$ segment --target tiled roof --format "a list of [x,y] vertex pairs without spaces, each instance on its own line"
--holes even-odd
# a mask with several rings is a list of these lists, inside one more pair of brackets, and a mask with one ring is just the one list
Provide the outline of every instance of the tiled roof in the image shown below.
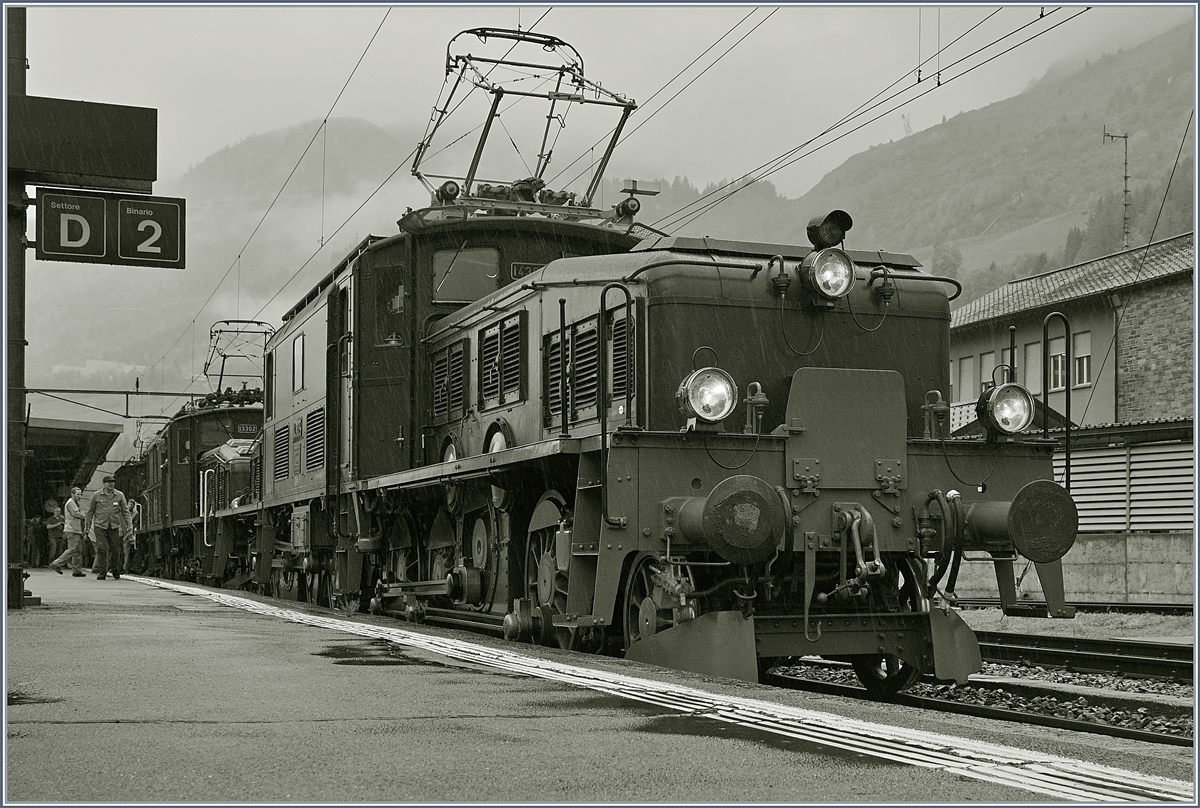
[[1075,299],[1117,290],[1195,269],[1193,233],[1188,233],[1069,267],[1013,281],[955,310],[951,316],[951,328],[956,328]]

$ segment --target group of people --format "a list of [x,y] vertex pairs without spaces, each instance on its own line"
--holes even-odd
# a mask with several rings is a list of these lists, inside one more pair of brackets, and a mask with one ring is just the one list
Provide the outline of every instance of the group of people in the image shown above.
[[111,475],[103,477],[103,487],[91,497],[86,507],[82,504],[83,492],[79,486],[73,487],[65,506],[65,512],[54,503],[51,509],[51,516],[45,522],[51,555],[65,542],[66,548],[49,563],[48,568],[61,575],[66,567],[71,567],[73,577],[85,577],[84,569],[92,541],[85,541],[84,536],[94,537],[94,557],[91,562],[91,569],[99,580],[106,580],[109,575],[116,581],[129,566],[135,547],[136,537],[133,529],[138,516],[139,504],[129,500],[115,487],[116,479]]

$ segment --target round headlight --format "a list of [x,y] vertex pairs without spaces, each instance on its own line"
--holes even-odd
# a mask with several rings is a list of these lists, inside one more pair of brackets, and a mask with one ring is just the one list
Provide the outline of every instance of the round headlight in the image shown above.
[[682,381],[676,395],[681,412],[687,417],[696,417],[707,422],[714,423],[725,419],[735,407],[738,395],[736,385],[728,373],[717,368],[709,367],[694,371]]
[[1034,418],[1034,403],[1031,394],[1021,385],[1014,383],[1006,383],[990,389],[982,395],[977,405],[977,416],[990,431],[1006,434],[1016,434],[1030,427]]
[[854,263],[844,251],[832,247],[810,253],[803,261],[800,270],[802,278],[812,290],[829,299],[838,299],[848,294],[853,287],[855,280]]

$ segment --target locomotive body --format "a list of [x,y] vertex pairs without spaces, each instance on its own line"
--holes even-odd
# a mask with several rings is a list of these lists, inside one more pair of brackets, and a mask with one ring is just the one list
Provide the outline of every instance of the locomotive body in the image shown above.
[[[257,436],[262,427],[261,390],[226,391],[190,403],[170,420],[145,450],[139,463],[143,471],[124,489],[128,497],[137,497],[142,505],[141,525],[137,527],[139,554],[148,569],[161,571],[171,577],[197,581],[204,558],[210,567],[214,556],[212,540],[206,531],[214,527],[210,519],[218,500],[214,495],[208,519],[203,508],[211,503],[203,494],[205,485],[214,482],[212,462],[205,458],[213,450],[231,441],[244,444]],[[227,508],[231,495],[220,499]]]
[[[852,218],[838,210],[808,223],[811,246],[672,237],[633,224],[638,186],[609,213],[575,205],[535,177],[502,187],[482,183],[469,195],[487,127],[465,180],[434,188],[432,207],[406,213],[393,237],[367,237],[291,310],[266,345],[261,433],[242,436],[219,410],[208,414],[225,434],[193,412],[173,420],[148,457],[149,531],[196,562],[185,568],[209,583],[408,619],[479,627],[508,637],[753,680],[777,658],[811,655],[847,660],[873,695],[897,692],[923,674],[961,682],[982,665],[974,637],[951,607],[956,573],[963,560],[992,561],[1005,610],[1017,610],[1012,564],[1019,554],[1036,562],[1050,616],[1067,617],[1059,560],[1074,541],[1078,518],[1071,497],[1051,480],[1053,442],[1029,438],[1035,406],[1026,390],[1002,378],[979,398],[982,437],[950,439],[947,417],[950,279],[927,275],[911,256],[842,248]],[[486,36],[557,47],[566,43],[541,35],[485,29]],[[632,102],[608,93],[609,103],[631,112]],[[165,473],[190,462],[177,483]],[[554,92],[551,104],[583,97]]]

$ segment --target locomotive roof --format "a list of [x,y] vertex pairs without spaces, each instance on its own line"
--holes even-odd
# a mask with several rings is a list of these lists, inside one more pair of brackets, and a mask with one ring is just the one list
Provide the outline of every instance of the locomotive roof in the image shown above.
[[[669,236],[648,238],[633,248],[632,252],[657,251],[669,251],[761,257],[779,255],[789,258],[801,259],[813,251],[813,247],[807,245],[762,243],[737,240],[726,240],[701,237]],[[899,253],[846,249],[846,253],[857,263],[870,264],[882,264],[890,267],[906,269],[917,269],[922,265],[911,255]]]
[[452,207],[440,208],[434,207],[409,212],[397,223],[404,226],[398,233],[385,237],[369,235],[353,249],[301,299],[281,317],[282,321],[287,322],[310,304],[358,257],[364,253],[385,247],[399,240],[415,235],[431,235],[469,231],[509,231],[519,229],[564,230],[595,234],[600,233],[619,239],[632,234],[634,238],[655,232],[636,223],[624,230],[583,221],[545,216],[477,215],[448,218],[421,218],[420,214],[433,214],[448,210],[460,210]]
[[[719,255],[732,259],[734,263],[745,261],[748,267],[758,264],[763,265],[771,256],[782,255],[786,258],[797,260],[812,252],[813,247],[690,237],[654,237],[642,241],[629,252],[557,259],[544,267],[464,307],[441,321],[434,333],[471,318],[480,312],[509,304],[511,299],[539,288],[562,286],[599,286],[612,282],[627,280],[645,268],[661,264],[669,264],[673,257],[682,261],[695,260],[703,256],[713,260]],[[870,265],[882,264],[904,271],[920,272],[920,263],[911,255],[878,251],[846,250],[855,262]]]

